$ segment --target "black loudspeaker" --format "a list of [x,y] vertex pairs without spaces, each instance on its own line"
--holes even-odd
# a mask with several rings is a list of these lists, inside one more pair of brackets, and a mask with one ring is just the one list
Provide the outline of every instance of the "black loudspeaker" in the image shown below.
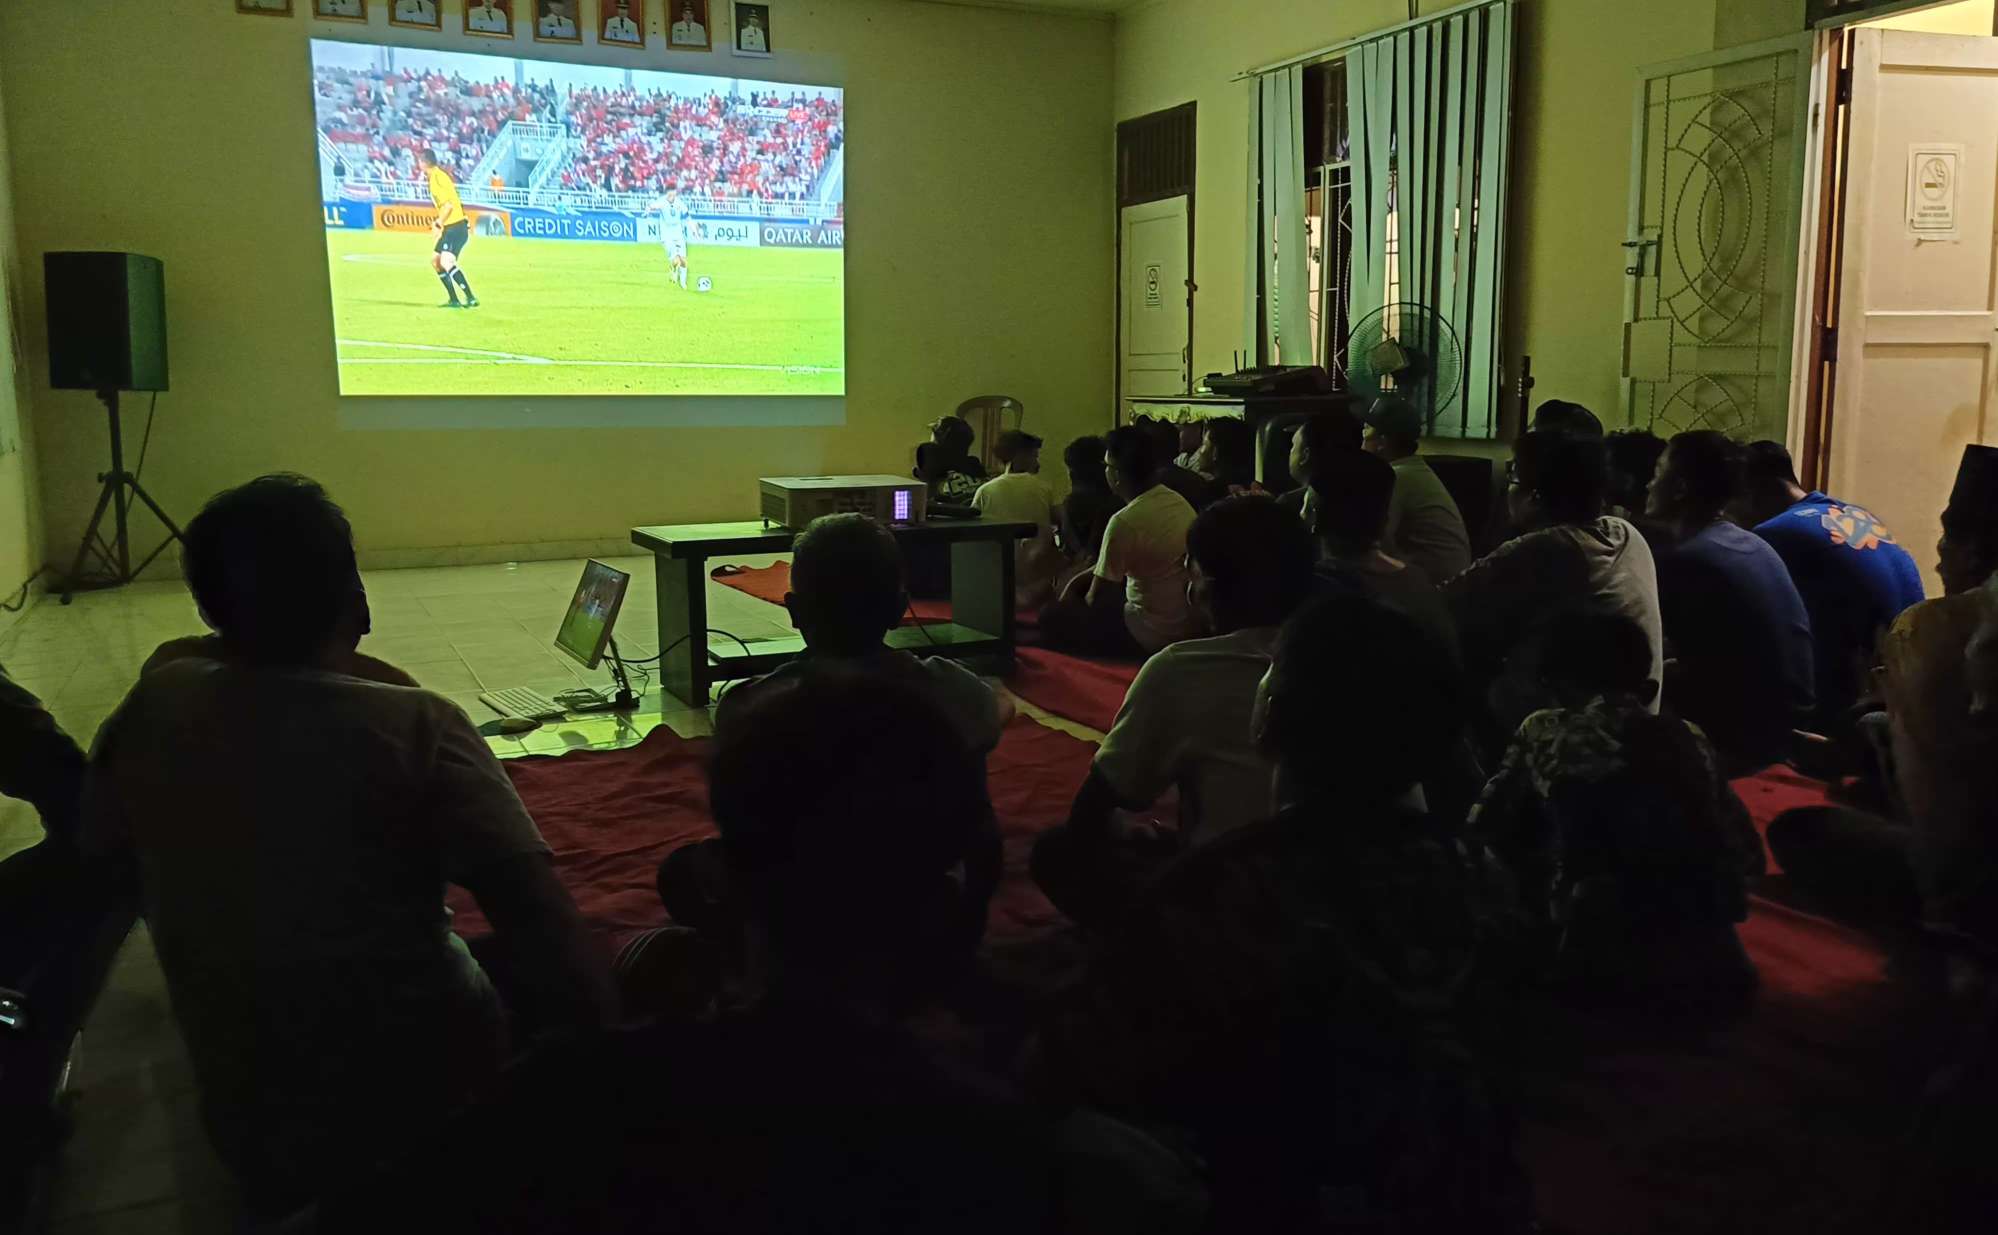
[[49,252],[44,255],[50,384],[53,388],[104,391],[163,391],[168,389],[163,263],[159,259],[121,252]]

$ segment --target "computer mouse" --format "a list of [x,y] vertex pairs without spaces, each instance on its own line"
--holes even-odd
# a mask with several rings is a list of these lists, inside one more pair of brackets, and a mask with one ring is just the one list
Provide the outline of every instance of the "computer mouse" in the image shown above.
[[541,722],[529,718],[508,716],[489,721],[479,726],[479,732],[485,736],[514,736],[530,732],[540,727]]

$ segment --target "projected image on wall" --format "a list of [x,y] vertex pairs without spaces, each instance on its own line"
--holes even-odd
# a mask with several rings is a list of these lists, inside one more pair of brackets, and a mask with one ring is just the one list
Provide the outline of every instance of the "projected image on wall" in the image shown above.
[[317,149],[333,303],[340,392],[344,395],[844,395],[843,97],[836,88],[315,40],[312,45]]

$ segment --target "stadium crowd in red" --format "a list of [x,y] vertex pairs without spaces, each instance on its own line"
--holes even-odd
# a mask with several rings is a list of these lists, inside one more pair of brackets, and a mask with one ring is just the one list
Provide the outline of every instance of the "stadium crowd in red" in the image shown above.
[[650,192],[665,184],[699,196],[799,200],[808,197],[828,157],[842,143],[843,109],[839,101],[822,97],[755,95],[741,101],[714,94],[694,98],[664,92],[578,89],[567,97],[566,110],[572,131],[583,147],[561,178],[565,187],[581,191]]
[[316,75],[319,130],[339,149],[348,176],[420,183],[419,151],[434,148],[443,167],[461,180],[472,171],[499,130],[510,120],[566,123],[578,147],[561,176],[562,188],[583,194],[652,193],[667,185],[700,197],[794,201],[809,197],[828,159],[843,141],[843,109],[839,100],[805,95],[691,96],[626,89],[577,88],[560,97],[550,84],[469,81],[458,75],[321,68]]
[[421,181],[418,153],[426,146],[436,151],[445,169],[462,178],[479,162],[492,138],[508,120],[557,121],[554,88],[530,83],[517,89],[510,81],[472,82],[457,75],[320,68],[315,76],[319,130],[341,150],[352,168],[382,179]]

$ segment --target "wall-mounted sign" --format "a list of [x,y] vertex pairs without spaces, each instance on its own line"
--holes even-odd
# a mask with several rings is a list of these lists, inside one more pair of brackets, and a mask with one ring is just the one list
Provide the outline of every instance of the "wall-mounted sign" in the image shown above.
[[1910,145],[1906,194],[1908,231],[1921,239],[1955,239],[1958,227],[1959,181],[1964,152],[1962,145],[1932,143],[1915,143]]

